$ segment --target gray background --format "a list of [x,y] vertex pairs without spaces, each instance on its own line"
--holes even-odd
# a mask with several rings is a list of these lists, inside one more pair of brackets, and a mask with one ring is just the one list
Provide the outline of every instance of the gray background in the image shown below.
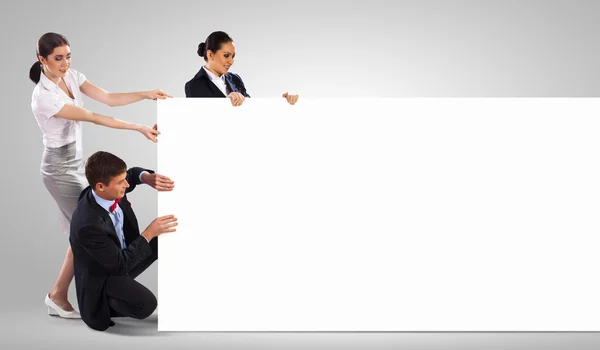
[[[122,92],[160,88],[177,97],[184,97],[183,86],[197,71],[203,61],[196,54],[197,45],[213,30],[226,30],[236,41],[237,59],[232,71],[241,74],[252,97],[276,97],[289,90],[305,97],[595,97],[600,94],[599,55],[600,3],[593,1],[365,1],[352,4],[340,1],[205,2],[155,1],[33,1],[3,4],[0,21],[5,68],[1,94],[4,132],[0,139],[3,201],[1,211],[3,238],[0,254],[2,273],[0,332],[0,347],[97,348],[135,346],[152,347],[267,348],[396,348],[400,346],[419,349],[596,348],[600,345],[599,333],[169,333],[156,332],[156,315],[142,322],[117,320],[118,325],[105,333],[91,331],[81,322],[48,317],[42,298],[54,283],[68,243],[60,232],[56,206],[40,180],[39,165],[43,148],[41,134],[31,112],[30,101],[34,85],[28,78],[28,71],[35,58],[36,41],[44,32],[55,31],[69,38],[73,55],[72,67],[84,73],[88,80],[109,91]],[[110,151],[122,157],[128,164],[156,168],[156,146],[137,133],[84,125],[84,156],[99,150]],[[113,109],[86,98],[84,108],[136,123],[154,124],[156,116],[155,101],[145,101]],[[156,216],[157,196],[153,190],[144,186],[130,196],[142,229]],[[140,277],[140,281],[157,292],[156,264]],[[76,302],[72,286],[71,301]]]

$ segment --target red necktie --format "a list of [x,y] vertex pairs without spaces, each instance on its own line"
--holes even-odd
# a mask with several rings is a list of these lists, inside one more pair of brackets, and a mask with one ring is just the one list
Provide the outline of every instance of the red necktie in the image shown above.
[[117,206],[121,199],[119,198],[117,198],[114,203],[109,207],[111,208],[109,208],[111,213],[115,210]]

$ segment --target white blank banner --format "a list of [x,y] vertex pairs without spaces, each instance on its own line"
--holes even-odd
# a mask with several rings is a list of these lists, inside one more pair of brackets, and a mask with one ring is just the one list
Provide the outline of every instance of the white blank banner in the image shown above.
[[596,99],[302,99],[293,107],[281,99],[249,99],[239,107],[232,107],[228,99],[172,99],[159,102],[158,172],[175,180],[175,191],[159,194],[159,215],[176,214],[179,219],[178,232],[160,236],[159,283],[159,331],[600,331],[600,101]]

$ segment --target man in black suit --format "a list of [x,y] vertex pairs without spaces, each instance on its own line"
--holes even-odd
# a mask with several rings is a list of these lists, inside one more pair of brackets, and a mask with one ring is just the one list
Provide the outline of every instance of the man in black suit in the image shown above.
[[124,161],[108,152],[97,152],[87,159],[85,174],[90,185],[81,193],[78,205],[73,215],[70,230],[70,242],[74,257],[75,280],[78,303],[82,319],[92,329],[103,331],[114,324],[109,317],[124,316],[143,319],[151,315],[157,307],[157,301],[153,293],[134,279],[153,263],[158,257],[157,237],[161,234],[174,231],[178,220],[172,215],[157,218],[140,234],[136,217],[126,196],[131,191],[139,184],[145,183],[161,191],[171,191],[175,184],[167,177],[153,173],[153,171],[135,167],[128,170]]

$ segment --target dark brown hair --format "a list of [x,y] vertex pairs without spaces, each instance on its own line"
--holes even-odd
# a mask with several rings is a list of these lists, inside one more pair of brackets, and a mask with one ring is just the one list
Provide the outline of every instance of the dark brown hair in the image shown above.
[[[55,33],[50,32],[45,34],[41,36],[37,43],[36,56],[37,57],[41,56],[45,58],[53,52],[56,47],[65,46],[65,45],[70,46],[68,40],[62,35]],[[31,65],[29,76],[32,81],[37,84],[39,82],[42,69],[42,66],[38,58],[32,66]]]
[[224,43],[233,42],[233,39],[226,33],[222,31],[215,31],[208,36],[205,41],[199,44],[197,52],[199,56],[204,58],[205,62],[207,60],[206,52],[210,49],[213,53],[219,50]]
[[108,186],[112,178],[126,172],[127,168],[126,163],[118,157],[108,152],[98,151],[90,156],[86,162],[85,171],[85,175],[90,186],[94,189],[96,184],[100,182]]

